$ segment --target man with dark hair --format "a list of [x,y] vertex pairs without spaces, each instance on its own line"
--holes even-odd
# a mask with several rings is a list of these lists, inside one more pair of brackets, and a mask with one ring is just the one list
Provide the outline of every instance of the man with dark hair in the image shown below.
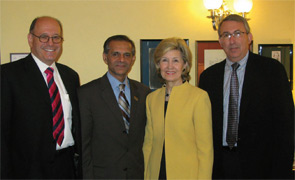
[[214,151],[213,179],[293,179],[292,164],[294,153],[294,105],[291,91],[286,72],[282,64],[276,60],[254,54],[249,51],[249,46],[252,40],[252,36],[249,25],[245,19],[238,15],[229,15],[220,23],[218,31],[220,44],[227,56],[225,60],[206,69],[200,76],[199,86],[208,92],[212,106],[213,133]]
[[73,179],[77,177],[75,173],[74,162],[74,156],[79,148],[77,148],[79,133],[79,113],[76,89],[80,86],[78,74],[70,68],[57,62],[62,52],[62,47],[63,39],[61,23],[57,19],[47,16],[43,16],[35,19],[32,23],[28,37],[28,41],[31,51],[27,57],[12,63],[1,65],[1,172],[1,178],[31,179]]
[[144,169],[144,163],[142,147],[144,138],[146,121],[146,110],[145,101],[150,89],[144,85],[127,77],[135,60],[135,47],[133,41],[126,36],[122,35],[116,35],[107,39],[104,44],[103,60],[108,66],[108,71],[104,76],[82,86],[78,90],[78,95],[80,106],[82,129],[82,156],[83,178],[88,179],[143,179]]

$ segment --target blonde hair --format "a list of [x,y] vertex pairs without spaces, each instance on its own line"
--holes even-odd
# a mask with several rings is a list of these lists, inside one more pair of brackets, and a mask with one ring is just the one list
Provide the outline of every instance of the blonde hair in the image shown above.
[[158,75],[161,81],[164,82],[165,82],[161,75],[160,68],[159,64],[162,57],[165,54],[169,51],[174,50],[178,50],[181,52],[182,58],[185,64],[187,64],[181,76],[183,81],[189,81],[191,77],[190,77],[189,73],[192,65],[192,55],[190,50],[188,46],[184,40],[180,38],[174,37],[170,38],[169,38],[162,40],[156,48],[154,54],[154,61]]

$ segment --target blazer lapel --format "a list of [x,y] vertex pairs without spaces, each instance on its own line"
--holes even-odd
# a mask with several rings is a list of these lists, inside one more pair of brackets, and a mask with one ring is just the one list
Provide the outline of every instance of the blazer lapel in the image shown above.
[[251,99],[251,96],[254,94],[251,92],[254,92],[256,87],[255,85],[257,80],[257,77],[259,77],[259,75],[256,70],[255,59],[254,60],[252,54],[250,51],[245,71],[244,81],[242,91],[242,95],[240,105],[240,122],[243,116],[244,118],[244,115]]
[[70,83],[71,83],[69,79],[68,78],[67,72],[66,74],[59,65],[57,62],[56,65],[57,68],[63,83],[68,94],[70,94],[72,93],[68,91],[71,91],[71,87],[70,89],[71,86]]
[[37,92],[40,93],[40,97],[45,101],[45,103],[51,104],[50,99],[49,93],[48,92],[48,88],[46,83],[37,65],[31,55],[30,55],[26,58],[26,62],[24,66],[26,72],[27,72],[26,76],[27,74],[28,83],[30,83],[32,87],[32,88],[36,89]]
[[76,85],[77,82],[73,82],[73,81],[69,76],[69,74],[65,72],[64,68],[59,63],[55,63],[57,68],[63,84],[66,90],[68,97],[69,97],[72,108],[72,113],[71,111],[72,117],[72,126],[71,128],[74,139],[77,140],[78,137],[77,137],[76,133],[78,128],[79,120],[79,113],[77,99],[77,93],[76,91],[79,85],[80,84]]
[[106,106],[108,106],[112,111],[115,117],[119,122],[121,124],[122,130],[123,131],[125,130],[125,126],[121,112],[121,111],[118,104],[117,100],[115,96],[112,88],[110,84],[106,74],[102,77],[101,91],[102,93],[101,95],[105,102]]
[[64,71],[62,66],[59,65],[61,64],[56,63],[56,67],[57,67],[59,73],[62,80],[62,82],[67,92],[67,94],[68,94],[71,101],[71,102],[75,101],[73,99],[74,97],[73,96],[77,93],[75,92],[77,87],[76,88],[74,83],[75,83],[77,82],[72,82],[71,79],[68,74]]
[[218,142],[222,142],[223,126],[223,102],[224,94],[223,90],[224,78],[224,73],[225,65],[226,61],[224,59],[219,65],[218,69],[217,69],[215,78],[216,78],[215,84],[216,88],[216,93],[214,97],[216,98],[215,103],[215,107],[218,108],[216,112],[215,116],[217,116],[217,122],[214,122],[215,126],[214,127],[218,133],[217,137],[219,138]]
[[133,82],[133,81],[129,79],[131,92],[131,101],[130,118],[130,128],[132,131],[132,126],[133,128],[135,122],[134,122],[136,118],[136,114],[139,101],[139,94],[137,86]]

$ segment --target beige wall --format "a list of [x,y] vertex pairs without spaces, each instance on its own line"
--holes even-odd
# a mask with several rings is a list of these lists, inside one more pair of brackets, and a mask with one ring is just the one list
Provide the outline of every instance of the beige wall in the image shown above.
[[[189,39],[189,45],[192,51],[194,60],[191,74],[192,78],[191,83],[195,85],[195,40],[217,40],[217,33],[212,29],[210,19],[205,18],[210,13],[204,8],[202,0],[94,0],[90,1],[84,0],[49,0],[30,1],[20,0],[1,0],[1,64],[9,62],[10,57],[10,53],[29,52],[26,36],[31,22],[36,16],[49,15],[60,19],[64,27],[64,50],[59,62],[74,68],[80,75],[82,85],[102,75],[108,70],[102,59],[102,46],[106,38],[115,34],[125,34],[134,40],[137,50],[136,54],[137,58],[129,77],[140,81],[140,39],[160,39],[174,36]],[[294,44],[295,40],[295,17],[294,13],[295,5],[295,0],[253,0],[253,8],[251,12],[248,16],[251,20],[249,21],[254,38],[254,52],[257,52],[258,44]],[[233,0],[228,0],[229,7],[232,7]]]

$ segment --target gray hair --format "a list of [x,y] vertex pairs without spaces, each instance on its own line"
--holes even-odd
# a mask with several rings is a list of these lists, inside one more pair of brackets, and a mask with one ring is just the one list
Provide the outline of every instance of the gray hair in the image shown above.
[[219,23],[218,29],[218,33],[219,37],[221,35],[220,28],[222,26],[223,22],[228,21],[232,21],[241,22],[243,23],[246,30],[246,33],[249,34],[250,32],[250,27],[246,19],[243,17],[236,14],[232,14],[230,15],[225,18]]

